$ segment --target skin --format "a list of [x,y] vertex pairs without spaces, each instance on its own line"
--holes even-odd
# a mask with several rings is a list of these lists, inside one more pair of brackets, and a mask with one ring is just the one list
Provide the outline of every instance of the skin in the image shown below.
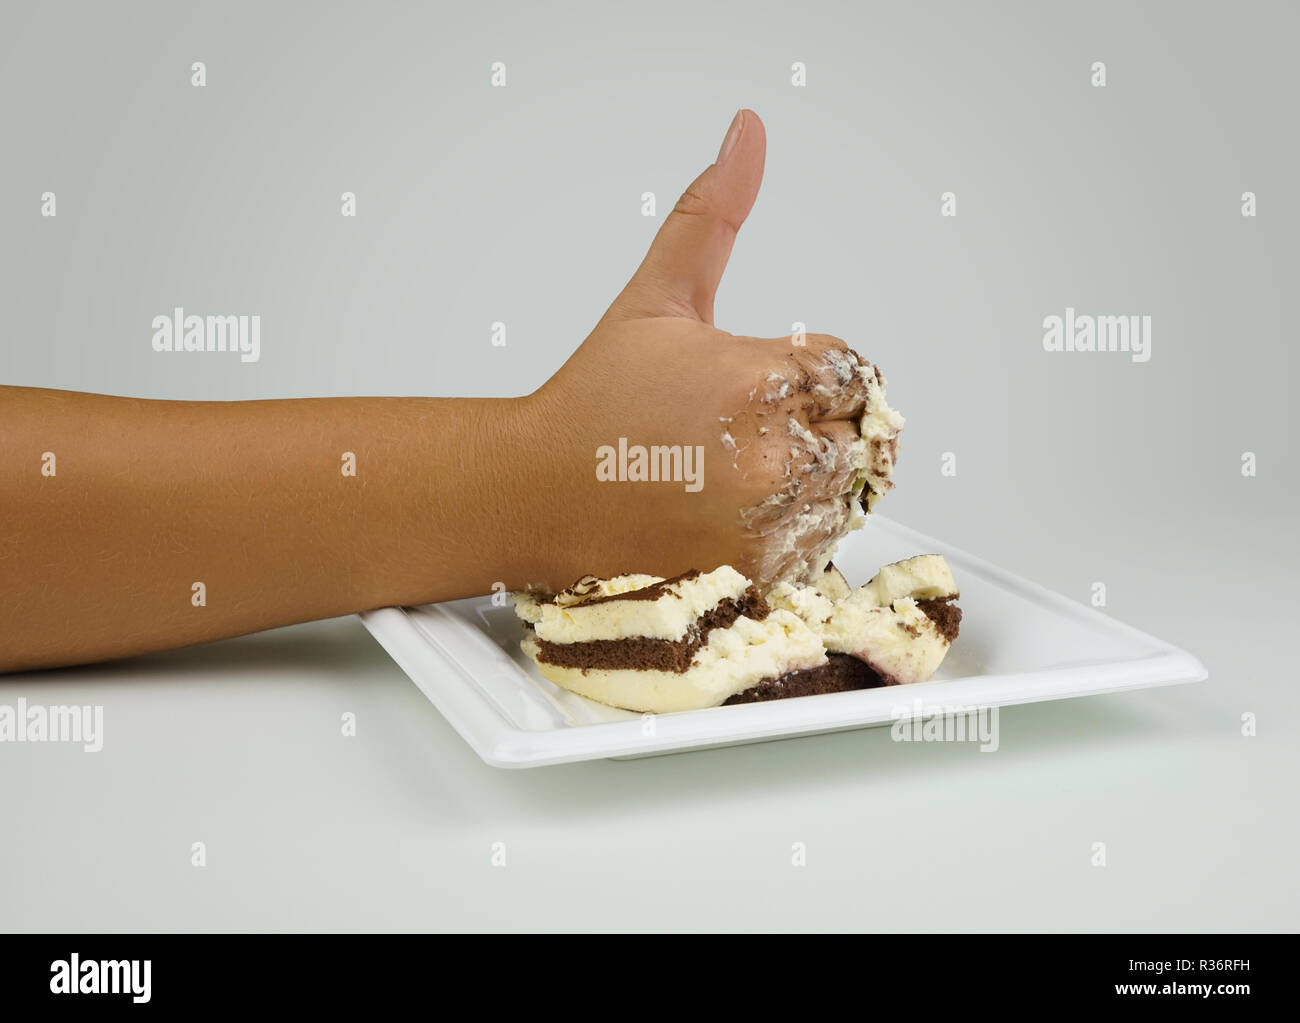
[[[559,589],[586,573],[646,572],[664,576],[730,563],[763,583],[791,573],[829,533],[830,526],[782,554],[791,520],[802,509],[843,505],[854,475],[841,465],[818,466],[808,451],[792,457],[788,419],[841,446],[853,438],[865,403],[861,384],[840,384],[826,368],[826,352],[848,350],[838,338],[809,334],[806,343],[735,336],[713,326],[713,300],[738,230],[753,206],[762,177],[766,131],[756,114],[742,110],[729,129],[717,160],[692,183],[665,221],[637,272],[565,365],[535,393],[515,399],[353,398],[233,402],[177,402],[0,386],[0,672],[51,667],[147,653],[375,607],[444,601],[533,584]],[[601,482],[595,475],[598,446],[630,443],[703,446],[704,486],[692,494],[681,483]],[[793,382],[790,399],[764,402],[775,377]],[[356,476],[342,474],[343,452],[355,453]],[[54,476],[40,471],[46,451],[57,457]],[[192,602],[196,581],[206,587],[204,606]]]

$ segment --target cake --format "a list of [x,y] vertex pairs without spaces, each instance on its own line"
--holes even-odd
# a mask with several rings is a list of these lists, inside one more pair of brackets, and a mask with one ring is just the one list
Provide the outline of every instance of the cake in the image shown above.
[[629,574],[601,580],[587,577],[553,597],[527,592],[515,595],[516,612],[526,625],[522,646],[545,678],[569,690],[611,706],[640,711],[665,712],[715,706],[737,693],[799,670],[825,664],[826,656],[822,642],[796,613],[772,607],[745,576],[726,565],[708,573],[690,572],[670,580]]
[[629,710],[660,713],[926,681],[934,674],[956,634],[960,620],[955,582],[942,556],[924,555],[885,567],[863,587],[851,588],[834,566],[828,566],[816,583],[782,583],[763,595],[750,580],[730,566],[663,579],[644,575],[624,575],[606,579],[585,577],[554,596],[528,591],[514,595],[516,612],[526,627],[522,647],[548,681],[598,702]]

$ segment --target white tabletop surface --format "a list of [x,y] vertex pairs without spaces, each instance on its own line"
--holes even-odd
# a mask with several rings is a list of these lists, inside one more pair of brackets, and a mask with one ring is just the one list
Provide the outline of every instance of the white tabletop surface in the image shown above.
[[[310,624],[128,662],[0,679],[0,702],[101,703],[106,709],[102,752],[54,744],[0,744],[0,918],[6,928],[43,930],[576,928],[1085,929],[1282,929],[1296,926],[1296,689],[1279,653],[1296,601],[1281,578],[1253,575],[1251,557],[1221,578],[1214,602],[1195,591],[1196,563],[1177,572],[1169,545],[1152,535],[1151,557],[1175,570],[1167,602],[1132,621],[1195,651],[1212,670],[1208,683],[1004,709],[999,752],[983,755],[972,745],[895,743],[883,728],[640,760],[509,771],[485,767],[353,618]],[[1224,628],[1221,601],[1257,609]],[[1259,734],[1244,738],[1239,718],[1255,712]],[[356,737],[342,736],[342,714],[356,714]],[[194,842],[205,843],[206,867],[191,865]],[[1106,843],[1106,866],[1092,866],[1096,841]],[[804,843],[807,866],[792,865],[794,843]],[[494,843],[504,843],[505,865],[493,865]]]

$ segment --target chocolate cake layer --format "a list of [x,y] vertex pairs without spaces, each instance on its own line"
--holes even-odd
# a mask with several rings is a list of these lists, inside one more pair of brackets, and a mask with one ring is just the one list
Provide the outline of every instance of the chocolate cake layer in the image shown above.
[[916,605],[934,624],[946,641],[950,643],[956,639],[962,617],[962,610],[955,604],[956,596],[918,600]]
[[728,698],[723,706],[882,687],[887,682],[867,665],[852,655],[829,652],[826,664],[793,672],[774,680],[769,680]]
[[689,668],[699,648],[704,645],[712,629],[729,627],[741,616],[760,622],[770,613],[770,607],[755,587],[750,586],[740,600],[725,598],[698,619],[686,638],[677,641],[638,637],[615,640],[598,640],[565,644],[538,640],[538,658],[556,666],[580,669],[621,669],[654,670],[682,673]]

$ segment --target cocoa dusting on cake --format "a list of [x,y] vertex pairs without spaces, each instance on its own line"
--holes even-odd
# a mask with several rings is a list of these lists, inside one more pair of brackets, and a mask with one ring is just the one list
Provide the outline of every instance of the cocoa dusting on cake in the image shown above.
[[698,649],[705,645],[709,634],[713,629],[730,627],[741,616],[760,622],[770,614],[770,605],[752,584],[740,599],[724,598],[713,608],[699,617],[682,640],[668,640],[640,637],[612,640],[596,640],[564,644],[538,640],[538,659],[560,667],[583,669],[620,669],[653,670],[682,673],[688,670]]
[[[587,606],[614,601],[656,601],[668,593],[670,587],[699,577],[702,573],[695,568],[672,578],[663,580],[638,589],[621,593],[598,596],[581,600],[581,606]],[[681,597],[676,593],[671,594],[676,597]]]
[[770,679],[730,697],[724,702],[724,706],[874,688],[888,684],[887,680],[856,657],[847,654],[829,653],[827,662],[822,665],[789,673],[777,679]]

